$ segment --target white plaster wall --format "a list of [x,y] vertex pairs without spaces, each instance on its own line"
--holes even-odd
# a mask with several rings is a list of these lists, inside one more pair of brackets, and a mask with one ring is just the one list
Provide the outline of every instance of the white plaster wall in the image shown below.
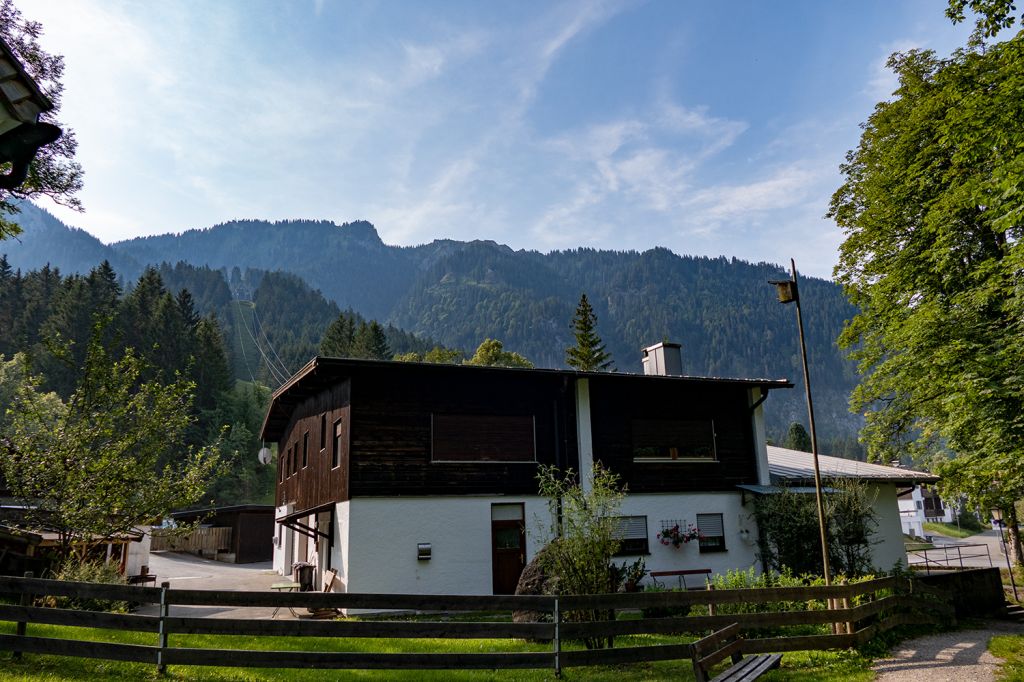
[[589,390],[589,379],[577,379],[576,387],[577,438],[579,457],[579,470],[581,487],[585,490],[589,490],[592,486],[593,462],[593,441],[591,421]]
[[[761,565],[756,555],[757,528],[752,515],[753,507],[743,508],[741,493],[717,493],[628,494],[621,505],[621,515],[646,515],[650,555],[644,557],[648,571],[691,570],[709,568],[716,575],[732,569],[746,570],[752,567],[761,572]],[[680,519],[695,526],[697,513],[722,513],[726,551],[701,553],[698,541],[691,541],[678,548],[662,545],[656,537],[662,528],[661,521]],[[686,576],[687,586],[694,587],[703,584],[704,576]],[[658,578],[664,584],[678,585],[678,578]],[[740,531],[745,529],[749,532],[748,541],[741,538]],[[634,557],[618,557],[615,562],[632,561]]]
[[[752,414],[752,424],[753,428],[758,479],[760,485],[771,485],[770,470],[766,447],[767,442],[764,417],[762,404],[755,409]],[[751,405],[761,398],[764,389],[753,388],[749,392],[749,399]]]
[[[273,570],[281,575],[289,575],[292,562],[290,550],[293,544],[294,532],[275,523],[275,538],[280,539],[274,544],[273,559]],[[292,512],[292,505],[278,506],[275,511],[275,518],[280,518]]]
[[[360,593],[472,594],[483,595],[492,593],[491,539],[491,504],[524,503],[528,563],[543,544],[541,526],[547,529],[549,516],[546,499],[535,497],[480,496],[476,497],[445,497],[359,498],[348,501],[347,522],[338,522],[348,533],[347,542],[338,542],[348,591]],[[417,560],[417,542],[432,545],[432,558],[428,561]]]
[[136,527],[136,531],[141,531],[143,535],[140,541],[127,543],[128,553],[126,562],[125,575],[131,576],[140,574],[142,566],[149,566],[149,562],[151,542],[151,526]]
[[350,510],[351,502],[336,503],[335,512],[335,520],[333,532],[334,536],[334,542],[331,552],[331,567],[338,571],[333,591],[349,591],[349,558],[350,554],[349,547]]
[[902,533],[902,528],[896,486],[892,484],[878,484],[870,486],[871,494],[877,494],[874,505],[874,509],[877,515],[878,525],[874,531],[872,540],[877,543],[872,546],[873,564],[879,571],[891,571],[897,561],[906,567],[906,553]]

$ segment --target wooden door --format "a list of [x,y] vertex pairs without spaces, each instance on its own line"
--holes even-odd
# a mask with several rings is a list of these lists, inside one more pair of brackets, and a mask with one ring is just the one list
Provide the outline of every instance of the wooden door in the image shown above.
[[492,558],[493,594],[514,594],[521,574],[526,564],[526,550],[523,504],[494,504],[492,508]]

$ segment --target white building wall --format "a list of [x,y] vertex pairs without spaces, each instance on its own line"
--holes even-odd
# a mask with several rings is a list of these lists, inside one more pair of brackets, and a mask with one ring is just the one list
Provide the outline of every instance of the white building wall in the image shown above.
[[878,525],[874,531],[872,551],[875,568],[881,571],[890,571],[898,561],[905,567],[907,562],[896,487],[894,484],[878,484],[870,486],[871,494],[876,494],[874,509],[877,515]]
[[[621,515],[643,515],[647,517],[649,556],[644,557],[647,571],[663,571],[709,569],[715,574],[723,574],[731,569],[747,570],[752,567],[760,572],[761,566],[756,554],[757,528],[752,515],[753,507],[743,508],[741,493],[679,493],[627,495],[621,507]],[[725,551],[701,553],[696,540],[684,544],[678,548],[662,545],[656,536],[662,529],[662,522],[681,520],[696,526],[696,514],[721,513],[725,537]],[[687,586],[694,587],[702,584],[703,576],[687,576]],[[670,585],[676,584],[677,578],[659,578],[659,582]],[[634,557],[618,557],[615,562],[632,561]]]
[[125,575],[130,576],[135,575],[139,575],[143,566],[148,568],[150,559],[151,535],[152,526],[142,526],[134,529],[143,533],[141,540],[137,542],[128,542],[126,546],[128,554],[126,560]]
[[[349,502],[348,523],[344,525],[348,532],[347,547],[346,582],[348,591],[362,593],[468,594],[484,595],[492,594],[491,504],[524,503],[527,542],[526,562],[530,561],[543,544],[543,536],[550,524],[547,502],[543,498],[502,496],[450,497],[355,498]],[[417,543],[431,543],[432,558],[426,562],[417,559]]]
[[902,532],[917,537],[924,537],[923,523],[925,519],[923,509],[923,504],[920,486],[915,486],[909,499],[901,499],[897,500],[901,521]]
[[349,591],[349,581],[350,569],[349,565],[350,551],[350,540],[349,529],[351,524],[350,517],[351,502],[341,502],[335,506],[335,518],[333,532],[333,545],[331,549],[331,567],[338,572],[333,591]]
[[589,380],[582,378],[577,380],[576,385],[577,438],[579,457],[579,480],[584,490],[589,490],[592,486],[593,464],[593,440],[591,422],[589,387]]

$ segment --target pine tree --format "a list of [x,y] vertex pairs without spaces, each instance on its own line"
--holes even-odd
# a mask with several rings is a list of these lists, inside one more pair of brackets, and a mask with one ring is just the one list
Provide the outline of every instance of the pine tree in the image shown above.
[[584,292],[582,295],[572,322],[576,342],[575,346],[566,349],[566,361],[569,366],[580,371],[607,371],[611,368],[613,363],[610,354],[606,352],[605,345],[595,331],[597,318]]
[[351,355],[355,331],[352,317],[342,313],[327,327],[320,344],[320,355],[330,357],[345,357]]
[[801,423],[797,422],[792,422],[786,436],[785,447],[788,449],[806,452],[812,452],[812,444],[810,436]]
[[383,360],[391,359],[392,354],[382,327],[376,320],[366,323],[361,323],[355,334],[352,346],[351,356],[357,358]]

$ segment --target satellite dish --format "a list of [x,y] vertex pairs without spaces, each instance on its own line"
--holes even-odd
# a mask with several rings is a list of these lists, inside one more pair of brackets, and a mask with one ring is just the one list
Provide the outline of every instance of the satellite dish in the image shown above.
[[257,458],[260,464],[267,465],[272,459],[271,450],[265,446],[260,449],[258,453]]

